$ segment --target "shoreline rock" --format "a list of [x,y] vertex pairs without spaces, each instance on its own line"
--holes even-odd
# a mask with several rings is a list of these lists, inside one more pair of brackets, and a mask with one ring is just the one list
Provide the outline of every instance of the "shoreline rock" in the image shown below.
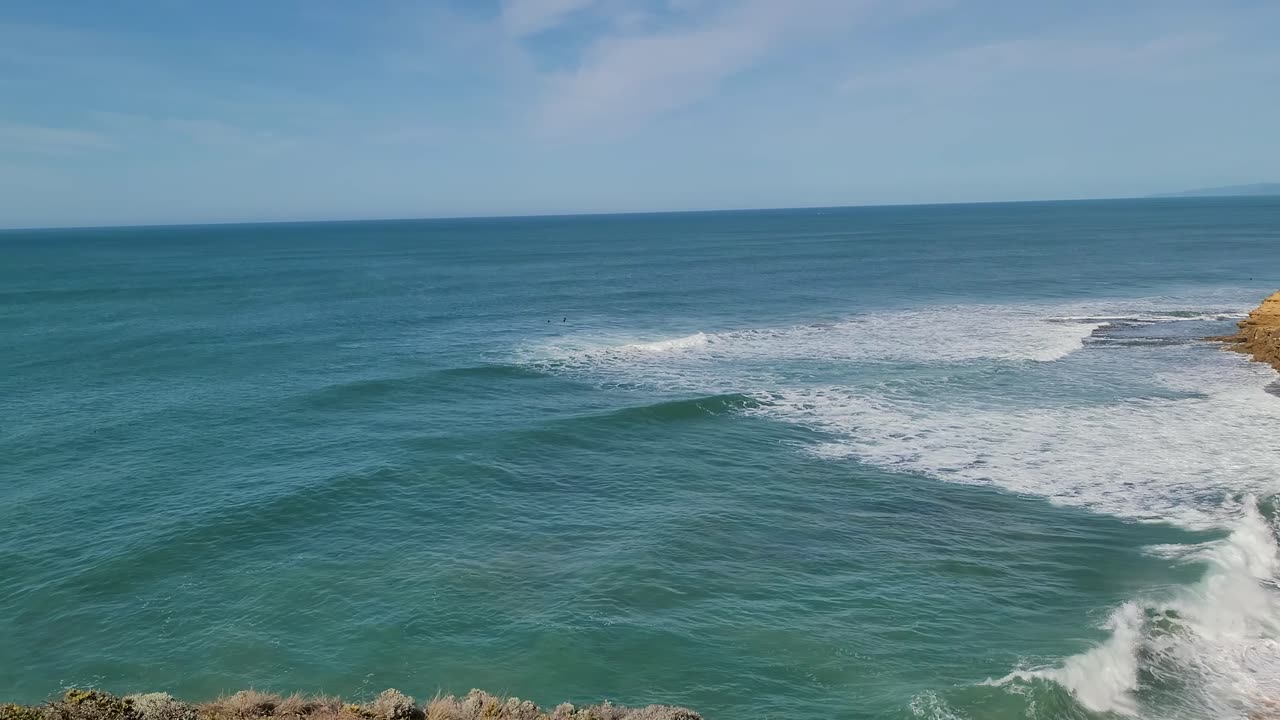
[[658,705],[630,708],[605,703],[580,707],[566,703],[545,711],[531,702],[512,697],[502,698],[477,689],[463,697],[438,695],[420,705],[411,697],[391,688],[365,703],[348,703],[334,697],[293,695],[284,696],[247,689],[206,703],[188,703],[163,693],[136,694],[120,697],[98,690],[70,689],[61,698],[38,705],[0,704],[0,720],[418,720],[702,720],[700,715],[686,708]]
[[1242,321],[1238,325],[1240,331],[1233,335],[1218,336],[1206,339],[1226,343],[1226,349],[1250,355],[1255,361],[1267,363],[1280,372],[1280,292],[1276,292],[1268,297]]

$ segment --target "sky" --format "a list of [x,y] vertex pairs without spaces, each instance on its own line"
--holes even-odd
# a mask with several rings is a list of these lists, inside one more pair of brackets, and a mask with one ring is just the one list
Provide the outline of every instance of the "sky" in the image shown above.
[[0,227],[423,217],[1122,197],[1280,179],[1280,1],[1048,0],[225,0],[3,0],[0,4]]

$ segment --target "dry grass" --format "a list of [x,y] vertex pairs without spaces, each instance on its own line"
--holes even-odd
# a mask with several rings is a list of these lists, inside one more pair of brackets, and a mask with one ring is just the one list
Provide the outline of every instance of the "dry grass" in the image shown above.
[[237,692],[229,696],[223,696],[212,702],[199,706],[199,716],[218,720],[246,720],[256,718],[274,717],[276,709],[283,699],[278,695],[249,689]]
[[475,689],[463,697],[437,696],[422,707],[417,706],[411,697],[391,688],[365,704],[345,704],[335,697],[294,695],[286,697],[250,689],[198,705],[188,704],[161,692],[120,698],[98,690],[70,690],[60,699],[37,706],[0,705],[0,720],[259,720],[263,719],[298,720],[702,720],[699,715],[688,709],[655,705],[633,709],[608,704],[577,707],[566,703],[545,712],[531,702],[512,697],[503,698]]
[[379,720],[414,720],[423,717],[423,713],[415,706],[413,698],[393,689],[388,689],[379,694],[373,701],[362,707]]
[[342,703],[339,698],[321,695],[317,696],[305,696],[297,692],[280,700],[275,709],[275,718],[298,718],[322,715],[329,715],[336,716],[342,708]]
[[467,696],[460,698],[450,696],[437,698],[428,703],[425,709],[426,720],[702,720],[699,715],[689,709],[654,705],[641,708],[626,708],[606,703],[599,705],[576,707],[571,704],[563,704],[548,712],[544,712],[531,702],[512,697],[504,699],[478,690],[472,690]]

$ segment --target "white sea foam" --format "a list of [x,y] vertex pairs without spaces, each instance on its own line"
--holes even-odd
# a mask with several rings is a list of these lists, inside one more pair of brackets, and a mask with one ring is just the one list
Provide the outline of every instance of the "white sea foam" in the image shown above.
[[[958,363],[979,360],[1050,362],[1079,349],[1092,332],[1105,325],[1105,321],[1065,321],[1037,307],[997,306],[950,306],[857,315],[838,322],[698,333],[670,338],[578,337],[560,338],[521,349],[519,361],[555,371],[587,374],[608,383],[641,384],[666,389],[705,391],[737,390],[747,383],[767,384],[776,378],[758,368],[792,361]],[[753,363],[757,369],[753,374],[734,363]]]
[[1178,684],[1179,701],[1161,709],[1163,716],[1182,718],[1241,718],[1251,712],[1280,710],[1280,593],[1277,588],[1280,566],[1275,530],[1249,497],[1242,508],[1230,537],[1200,548],[1197,559],[1209,565],[1205,576],[1193,586],[1175,589],[1163,597],[1141,598],[1125,603],[1107,621],[1108,639],[1086,652],[1067,658],[1057,666],[1018,670],[988,684],[1007,685],[1043,678],[1068,688],[1083,706],[1094,711],[1143,716],[1141,685]]
[[748,411],[826,431],[833,439],[812,449],[831,457],[853,457],[870,464],[928,475],[951,482],[988,485],[1130,519],[1168,521],[1195,528],[1219,527],[1222,498],[1246,492],[1269,494],[1277,491],[1280,445],[1274,438],[1280,423],[1280,400],[1263,390],[1272,377],[1269,370],[1223,354],[1217,376],[1197,383],[1185,377],[1167,376],[1160,378],[1172,391],[1197,387],[1197,395],[1175,398],[1140,398],[1110,404],[1057,407],[995,407],[891,389],[873,391],[839,386],[788,389],[757,394],[762,405]]
[[[1184,351],[1177,362],[1147,368],[1173,397],[1137,397],[1093,404],[1009,403],[1000,398],[958,394],[932,377],[915,381],[909,370],[898,381],[873,385],[829,384],[842,363],[963,363],[976,360],[1028,362],[1060,359],[1082,347],[1082,341],[1101,326],[1122,319],[1167,322],[1224,317],[1231,311],[1157,310],[1158,300],[1049,306],[952,306],[867,314],[836,323],[693,334],[669,339],[569,339],[525,350],[525,360],[547,369],[586,376],[603,383],[702,393],[740,392],[754,394],[762,405],[744,411],[824,430],[831,439],[812,450],[831,457],[852,457],[877,466],[929,475],[945,481],[989,485],[1131,519],[1169,521],[1196,528],[1218,527],[1222,498],[1247,491],[1264,495],[1279,491],[1280,443],[1274,442],[1274,428],[1280,427],[1280,401],[1263,390],[1274,378],[1272,371],[1234,354]],[[821,375],[828,384],[806,384]],[[809,369],[820,362],[824,374]]]
[[1176,321],[1218,321],[1237,320],[1246,317],[1247,313],[1238,309],[1208,312],[1192,311],[1153,311],[1114,315],[1064,315],[1052,318],[1059,321],[1078,322],[1126,323],[1149,324]]
[[634,351],[649,353],[665,353],[703,347],[712,342],[707,334],[700,332],[690,335],[673,339],[648,342],[626,344],[620,347],[621,352]]
[[914,717],[930,720],[967,720],[964,716],[958,713],[953,709],[933,691],[924,691],[913,698],[908,707]]
[[[955,482],[990,485],[1124,518],[1172,522],[1189,528],[1234,528],[1227,539],[1203,546],[1156,548],[1161,555],[1206,563],[1208,571],[1196,585],[1170,590],[1165,597],[1137,598],[1118,607],[1107,620],[1108,640],[1053,666],[1015,671],[995,683],[1006,685],[1038,679],[1060,684],[1090,711],[1145,717],[1214,718],[1244,717],[1250,712],[1280,710],[1280,577],[1275,532],[1250,499],[1242,504],[1232,499],[1251,494],[1268,496],[1280,491],[1280,446],[1274,435],[1280,424],[1280,400],[1264,390],[1275,379],[1272,370],[1225,353],[1184,355],[1153,379],[1180,396],[1116,400],[1101,404],[1016,406],[976,401],[891,383],[871,389],[847,386],[797,387],[758,393],[763,404],[749,411],[823,430],[832,437],[813,451]],[[1178,684],[1176,707],[1143,700],[1143,683]]]
[[[1262,707],[1280,717],[1280,569],[1274,530],[1249,497],[1269,497],[1280,491],[1280,399],[1266,391],[1275,373],[1238,355],[1187,347],[1161,348],[1161,334],[1129,333],[1131,328],[1171,322],[1225,321],[1242,316],[1243,311],[1206,303],[1210,311],[1160,310],[1185,304],[1154,298],[1148,301],[1046,306],[956,306],[867,314],[834,323],[697,334],[669,339],[626,339],[543,347],[530,354],[531,361],[552,370],[582,374],[602,382],[698,392],[752,393],[761,403],[742,411],[812,428],[826,435],[811,451],[952,482],[992,486],[1126,519],[1169,522],[1192,529],[1231,529],[1228,538],[1201,546],[1159,546],[1148,550],[1167,559],[1203,563],[1209,568],[1198,583],[1125,602],[1109,615],[1105,642],[1052,665],[1019,669],[991,683],[1018,692],[1032,682],[1054,682],[1070,690],[1083,706],[1095,712],[1162,718],[1239,718]],[[1136,356],[1110,352],[1102,379],[1125,375],[1130,362],[1141,362],[1142,383],[1155,383],[1162,392],[1102,392],[1066,398],[984,396],[935,372],[919,374],[911,370],[869,381],[859,369],[834,383],[830,373],[804,374],[809,363],[897,363],[941,365],[981,361],[1033,365],[1067,358],[1099,331],[1124,330]],[[947,709],[937,698],[921,696],[912,711],[945,718]],[[1158,701],[1148,697],[1151,685],[1177,686]],[[1171,337],[1195,337],[1193,327]]]
[[1217,310],[1127,311],[1128,307],[1151,307],[1170,300],[1157,298],[1140,301],[1053,305],[952,305],[859,314],[831,323],[701,332],[675,337],[628,338],[619,336],[562,338],[521,349],[520,361],[561,371],[583,371],[655,386],[701,389],[713,376],[697,370],[713,362],[717,373],[733,373],[724,363],[810,360],[861,362],[957,363],[980,360],[1052,362],[1080,349],[1093,332],[1120,323],[1156,323],[1193,320],[1222,320],[1244,316],[1240,309]]

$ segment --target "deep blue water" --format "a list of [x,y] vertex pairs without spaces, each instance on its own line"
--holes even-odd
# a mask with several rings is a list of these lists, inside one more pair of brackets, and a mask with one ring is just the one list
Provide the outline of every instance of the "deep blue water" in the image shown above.
[[1206,344],[1280,284],[1280,198],[1080,202],[500,219],[7,231],[0,238],[0,697],[32,703],[73,684],[204,697],[246,686],[365,695],[392,685],[419,697],[480,687],[536,700],[685,703],[712,718],[930,718],[1241,717],[1280,695],[1280,606],[1273,504],[1280,458],[1280,401],[1271,370]]

